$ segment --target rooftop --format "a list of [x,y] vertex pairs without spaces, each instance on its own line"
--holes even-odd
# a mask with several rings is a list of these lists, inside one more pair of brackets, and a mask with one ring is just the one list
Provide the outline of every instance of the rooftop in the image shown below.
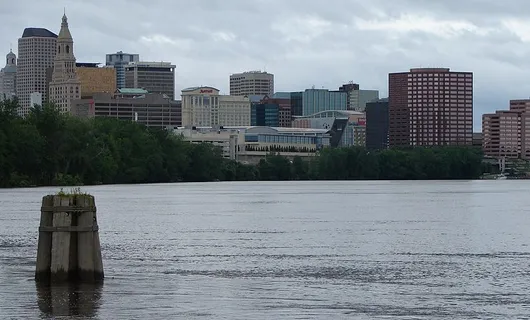
[[139,88],[120,88],[122,89],[118,89],[117,92],[123,94],[147,94],[148,92],[147,90]]
[[22,38],[37,37],[52,38],[56,38],[59,36],[58,35],[44,28],[36,28],[30,27],[32,28],[25,28],[23,32]]
[[195,91],[201,89],[212,89],[218,91],[220,90],[213,87],[207,86],[198,86],[196,87],[190,87],[183,89],[182,88],[182,92],[186,92]]
[[92,68],[96,68],[101,64],[99,63],[90,63],[76,62],[76,67],[83,67]]

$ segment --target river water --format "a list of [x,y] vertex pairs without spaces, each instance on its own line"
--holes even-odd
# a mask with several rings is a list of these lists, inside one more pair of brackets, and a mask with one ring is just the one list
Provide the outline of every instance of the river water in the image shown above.
[[33,281],[41,200],[42,196],[56,192],[58,188],[0,189],[0,319],[176,319],[528,319],[530,311],[530,183],[525,181],[375,182],[314,182],[260,182],[173,184],[83,187],[96,197],[104,266],[106,279],[102,286],[38,288]]

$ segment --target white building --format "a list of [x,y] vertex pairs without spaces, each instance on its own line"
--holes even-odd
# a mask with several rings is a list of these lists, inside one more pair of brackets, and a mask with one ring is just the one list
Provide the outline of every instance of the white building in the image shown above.
[[238,73],[230,75],[230,95],[235,96],[267,95],[271,97],[274,93],[274,75],[266,72],[258,71],[247,71],[249,72]]
[[70,112],[73,100],[81,99],[81,82],[75,70],[76,62],[74,52],[73,39],[69,30],[67,19],[66,15],[63,15],[60,31],[57,40],[57,49],[54,61],[54,66],[52,75],[52,79],[49,85],[49,98],[50,102],[55,103],[58,108],[63,112]]
[[238,156],[241,151],[244,150],[245,142],[244,130],[234,129],[226,130],[228,129],[216,130],[210,127],[205,127],[203,128],[199,127],[194,129],[181,127],[174,130],[175,134],[181,135],[184,139],[193,143],[210,143],[220,148],[222,152],[223,157],[232,160],[238,160]]
[[19,100],[20,107],[18,111],[20,116],[26,116],[32,107],[30,97],[31,93],[36,92],[42,92],[43,100],[47,102],[48,92],[47,87],[46,70],[53,66],[56,49],[57,34],[43,28],[25,28],[22,37],[18,39],[18,53],[16,83],[16,95]]
[[43,98],[42,93],[38,92],[34,92],[30,94],[30,104],[31,108],[35,107],[35,105],[42,106],[43,102]]
[[0,101],[5,98],[9,99],[13,98],[16,94],[16,72],[17,68],[16,61],[16,56],[11,50],[6,56],[6,63],[5,67],[0,70]]
[[200,126],[205,127],[228,126],[250,126],[251,122],[251,103],[248,97],[242,96],[237,96],[219,95],[219,90],[212,87],[193,87],[182,90],[182,126],[187,127]]

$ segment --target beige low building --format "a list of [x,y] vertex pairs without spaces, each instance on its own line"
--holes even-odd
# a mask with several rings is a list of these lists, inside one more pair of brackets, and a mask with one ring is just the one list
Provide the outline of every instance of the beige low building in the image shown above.
[[318,150],[322,148],[329,147],[330,137],[328,130],[322,129],[292,128],[278,127],[242,126],[220,127],[199,127],[187,128],[183,127],[175,129],[174,133],[182,136],[184,139],[193,143],[209,143],[221,148],[222,152],[224,158],[235,160],[244,163],[251,163],[256,164],[262,159],[271,153],[278,154],[292,160],[296,156],[304,158],[315,156]]
[[211,87],[193,87],[182,90],[182,125],[185,127],[195,127],[199,126],[204,127],[227,126],[250,126],[251,122],[251,103],[249,98],[244,96],[238,96],[220,95],[218,89]]
[[225,158],[233,160],[238,160],[238,156],[245,146],[245,141],[244,130],[236,130],[238,129],[230,130],[220,129],[216,130],[211,128],[186,128],[182,127],[174,130],[174,134],[181,135],[186,140],[195,143],[209,143],[220,148],[223,156]]
[[75,68],[78,76],[81,83],[81,98],[90,97],[94,95],[94,93],[104,92],[105,93],[112,93],[116,91],[116,71],[114,68],[108,67],[86,66],[82,65]]

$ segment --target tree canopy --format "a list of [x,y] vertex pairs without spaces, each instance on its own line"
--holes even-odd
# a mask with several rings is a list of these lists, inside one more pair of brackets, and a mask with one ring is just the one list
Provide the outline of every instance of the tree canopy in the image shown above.
[[209,143],[192,144],[166,130],[151,128],[134,122],[102,117],[87,119],[82,119],[62,114],[52,105],[34,108],[26,118],[17,117],[17,100],[0,101],[0,187],[46,186],[53,185],[116,184],[198,181],[271,180],[292,180],[415,179],[477,179],[482,172],[482,155],[479,149],[464,147],[415,148],[399,150],[395,149],[372,152],[360,147],[340,148],[326,148],[318,152],[316,156],[304,160],[298,156],[291,160],[272,152],[255,165],[247,165],[223,158],[220,149]]

